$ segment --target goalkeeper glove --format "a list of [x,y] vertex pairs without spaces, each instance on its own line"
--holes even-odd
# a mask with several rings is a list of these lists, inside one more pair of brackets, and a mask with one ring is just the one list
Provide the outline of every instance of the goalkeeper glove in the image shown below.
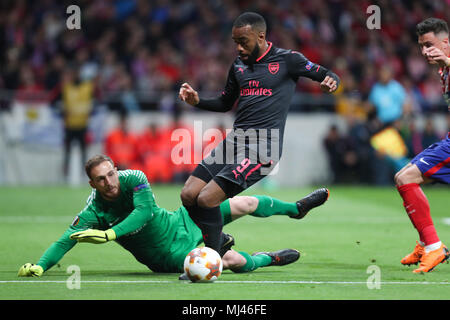
[[18,272],[18,276],[21,277],[28,277],[32,276],[35,277],[41,277],[44,271],[42,267],[41,266],[30,263],[27,263],[20,267],[20,268]]
[[84,242],[98,244],[107,242],[116,239],[116,235],[114,231],[115,230],[110,229],[106,230],[107,231],[92,229],[87,229],[87,230],[76,232],[70,235],[70,239],[75,240],[79,242]]

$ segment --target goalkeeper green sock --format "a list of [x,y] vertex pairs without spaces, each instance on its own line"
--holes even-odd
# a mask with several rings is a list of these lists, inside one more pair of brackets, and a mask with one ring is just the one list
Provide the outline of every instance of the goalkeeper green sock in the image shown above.
[[298,214],[297,206],[295,202],[293,203],[285,202],[281,200],[269,196],[261,195],[254,196],[259,200],[258,206],[254,213],[249,214],[256,217],[261,217],[265,218],[274,215],[286,215],[290,216]]
[[222,217],[223,225],[225,225],[231,222],[232,221],[231,214],[231,209],[229,201],[229,199],[227,199],[220,204],[220,209]]
[[236,273],[241,273],[250,272],[255,270],[258,268],[262,267],[267,266],[272,262],[272,258],[269,256],[265,254],[260,254],[253,256],[245,252],[239,251],[241,252],[237,252],[242,255],[246,260],[246,264],[243,266],[239,268],[232,268],[231,270]]

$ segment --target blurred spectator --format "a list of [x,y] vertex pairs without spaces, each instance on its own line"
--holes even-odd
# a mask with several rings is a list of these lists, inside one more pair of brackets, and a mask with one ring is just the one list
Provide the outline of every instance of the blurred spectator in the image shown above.
[[412,159],[412,158],[423,150],[422,139],[422,132],[418,130],[414,117],[409,119],[404,119],[404,120],[400,129],[400,132],[403,138],[408,149],[408,158]]
[[167,183],[172,182],[173,176],[173,165],[171,159],[171,147],[170,138],[171,131],[163,127],[158,127],[155,123],[151,123],[138,137],[137,150],[142,169],[146,174],[150,182],[158,182]]
[[[368,142],[372,134],[403,116],[420,116],[425,113],[447,112],[436,70],[429,69],[418,48],[414,25],[427,17],[434,16],[450,21],[450,1],[376,1],[382,12],[381,30],[368,30],[366,25],[368,1],[334,0],[283,0],[274,5],[268,1],[222,1],[132,0],[110,1],[99,0],[81,1],[82,25],[81,30],[68,30],[65,23],[67,2],[54,0],[40,1],[5,1],[0,12],[0,87],[19,100],[45,100],[55,105],[62,100],[66,130],[64,168],[66,173],[72,140],[79,141],[84,155],[85,144],[84,137],[94,95],[110,109],[128,113],[145,110],[175,111],[180,107],[191,112],[196,112],[178,101],[176,95],[181,82],[188,81],[199,90],[214,94],[222,91],[237,47],[230,36],[231,23],[241,12],[249,10],[257,11],[265,17],[268,24],[267,38],[277,46],[300,51],[309,59],[336,71],[341,77],[341,86],[334,99],[324,100],[317,86],[305,78],[298,82],[296,89],[300,94],[293,98],[293,111],[334,111],[347,118],[348,131],[346,147],[355,151],[360,173],[374,173],[369,177],[359,175],[370,181],[377,178],[386,182],[385,175],[375,169],[378,162],[383,163],[383,156],[376,157]],[[418,132],[411,120],[402,132],[411,154],[417,152],[422,132]],[[68,81],[72,76],[65,71],[65,66],[72,63],[78,64],[81,78]],[[183,182],[183,175],[191,169],[187,166],[176,166],[181,172],[172,172],[172,179]],[[192,133],[190,128],[175,122],[164,134],[166,141],[175,128],[183,128]],[[429,132],[422,138],[433,140],[432,123]],[[148,150],[161,148],[147,142]],[[370,111],[379,117],[375,120]],[[370,101],[373,109],[366,107]]]
[[367,109],[366,104],[361,94],[357,89],[355,80],[352,74],[346,74],[341,78],[343,79],[341,88],[336,92],[336,112],[344,117],[349,116],[356,118],[363,121],[367,119]]
[[418,87],[415,87],[412,80],[405,76],[400,80],[405,90],[406,97],[405,100],[403,115],[407,117],[412,116],[416,116],[422,113],[423,105],[426,103]]
[[[175,111],[172,123],[168,126],[168,130],[170,133],[170,151],[171,149],[170,161],[173,165],[173,181],[179,183],[184,183],[196,166],[197,166],[196,159],[199,163],[202,159],[202,137],[194,136],[194,129],[181,121],[181,114]],[[200,144],[194,139],[201,139]]]
[[48,90],[50,95],[49,97],[52,104],[56,102],[60,97],[62,75],[64,71],[66,61],[62,55],[60,54],[54,56],[52,62],[48,66],[46,72],[44,81],[46,90]]
[[20,68],[19,81],[19,85],[16,92],[16,100],[22,102],[45,102],[47,98],[44,88],[40,83],[36,81],[35,76],[32,70],[29,65],[25,65]]
[[104,148],[105,153],[111,158],[119,170],[132,169],[137,169],[142,170],[142,166],[138,163],[137,139],[136,135],[129,130],[127,122],[127,113],[123,112],[119,116],[119,123],[117,127],[108,133],[105,139]]
[[[352,74],[355,88],[365,97],[372,86],[374,69],[381,65],[390,65],[395,78],[404,75],[412,81],[410,88],[419,88],[422,108],[435,111],[442,110],[443,100],[434,90],[436,77],[430,76],[424,60],[418,52],[414,25],[430,15],[450,21],[450,3],[443,1],[382,1],[378,3],[382,10],[382,30],[368,32],[366,25],[368,1],[355,2],[348,0],[333,1],[319,0],[285,0],[272,7],[267,1],[253,1],[195,1],[187,2],[172,0],[157,1],[133,0],[112,1],[96,0],[81,2],[82,26],[81,30],[66,30],[65,25],[65,2],[47,0],[43,3],[39,1],[7,1],[0,17],[0,58],[1,82],[7,89],[17,89],[19,84],[19,67],[25,63],[29,63],[39,78],[55,73],[55,68],[51,66],[56,58],[79,63],[82,77],[93,79],[98,73],[102,89],[108,89],[108,83],[117,65],[122,65],[130,80],[125,80],[125,91],[130,89],[145,93],[168,88],[172,91],[182,80],[188,80],[201,90],[216,92],[222,90],[225,80],[210,75],[226,74],[231,63],[230,58],[235,50],[235,46],[229,36],[232,22],[242,11],[251,10],[258,11],[265,16],[268,24],[268,39],[278,46],[300,51],[311,60],[340,72]],[[309,82],[300,81],[297,89],[317,94],[317,86],[311,86]],[[125,96],[126,106],[136,106],[127,92]],[[337,65],[341,59],[346,62],[342,71]],[[145,104],[143,108],[156,108],[156,104]],[[205,78],[213,80],[204,83]]]
[[77,71],[73,68],[67,68],[63,74],[61,91],[62,99],[62,109],[64,121],[65,136],[64,139],[64,173],[67,178],[71,151],[73,141],[78,142],[81,150],[81,163],[84,164],[86,160],[86,136],[90,115],[93,109],[94,97],[94,83],[90,80],[82,82]]
[[403,113],[403,107],[405,102],[406,96],[405,90],[401,84],[393,78],[393,71],[390,66],[384,65],[380,68],[378,75],[378,81],[371,90],[369,96],[369,100],[375,109],[376,114],[379,120],[384,124],[388,124],[393,122],[401,117]]
[[121,111],[129,114],[133,112],[137,112],[140,111],[140,106],[135,92],[132,87],[132,80],[129,74],[120,68],[120,73],[116,75],[117,85],[117,92],[115,97],[120,103],[120,107]]
[[425,124],[422,136],[422,149],[424,149],[430,146],[434,143],[440,141],[441,139],[436,131],[435,132],[433,121],[431,118],[427,118]]
[[349,183],[358,181],[358,169],[359,159],[350,139],[340,133],[336,125],[332,125],[323,141],[328,157],[330,167],[333,173],[333,183]]
[[391,185],[394,173],[398,171],[409,162],[408,155],[408,147],[401,133],[401,126],[402,122],[400,119],[395,121],[388,126],[382,124],[376,116],[372,120],[374,130],[370,140],[371,145],[374,150],[374,155],[372,160],[371,158],[373,176],[373,180],[372,182],[378,185]]
[[373,133],[373,128],[369,127],[370,122],[367,122],[351,114],[347,114],[346,119],[348,130],[348,138],[351,142],[358,159],[358,169],[357,182],[364,183],[370,183],[374,180],[373,160],[375,152],[370,143],[370,139]]
[[450,134],[450,113],[447,113],[446,116],[447,129],[445,133],[444,132],[444,136],[448,136],[446,135]]

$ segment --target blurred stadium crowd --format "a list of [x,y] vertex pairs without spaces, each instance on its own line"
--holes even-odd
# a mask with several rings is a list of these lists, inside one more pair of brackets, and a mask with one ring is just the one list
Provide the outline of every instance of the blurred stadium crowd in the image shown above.
[[[195,112],[192,108],[177,101],[177,95],[180,84],[186,81],[203,94],[216,94],[223,89],[228,69],[237,53],[230,32],[233,21],[242,11],[256,11],[264,16],[268,24],[268,39],[277,46],[301,51],[308,59],[331,69],[341,77],[341,88],[329,99],[323,99],[318,86],[308,79],[300,79],[297,88],[299,94],[293,103],[292,112],[320,111],[337,113],[347,118],[348,132],[341,132],[333,125],[324,141],[335,177],[335,182],[378,182],[363,172],[370,172],[371,158],[378,153],[371,147],[370,136],[385,126],[392,124],[399,129],[408,148],[409,157],[445,134],[435,130],[431,120],[427,121],[427,126],[419,132],[413,121],[416,116],[447,112],[436,70],[429,67],[419,52],[414,25],[428,17],[438,17],[450,22],[450,0],[398,0],[386,1],[309,0],[251,1],[209,0],[182,1],[178,0],[97,0],[75,1],[45,0],[37,1],[5,0],[0,6],[0,110],[9,110],[12,101],[44,101],[61,110],[65,121],[66,145],[74,139],[84,143],[89,115],[97,104],[106,104],[110,110],[125,113],[153,110],[173,113],[177,118],[180,112]],[[81,30],[68,30],[66,26],[66,8],[73,4],[79,5],[82,13]],[[368,30],[366,8],[374,3],[381,8],[381,30]]]

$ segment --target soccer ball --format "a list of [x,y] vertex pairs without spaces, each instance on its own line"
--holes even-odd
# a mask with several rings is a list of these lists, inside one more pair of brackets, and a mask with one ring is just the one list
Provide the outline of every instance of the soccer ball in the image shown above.
[[214,250],[208,247],[194,248],[186,257],[184,261],[184,269],[189,278],[193,282],[212,282],[218,279],[221,274],[223,267],[222,259],[218,253]]

